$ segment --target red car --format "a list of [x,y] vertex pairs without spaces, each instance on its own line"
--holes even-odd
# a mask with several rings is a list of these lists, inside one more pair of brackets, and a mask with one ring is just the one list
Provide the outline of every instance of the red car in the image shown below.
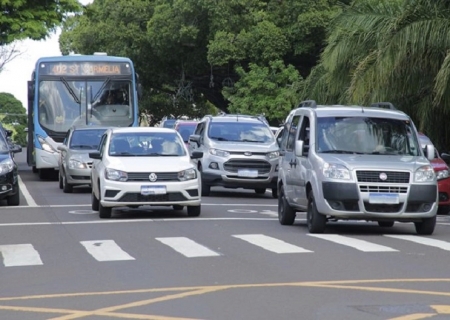
[[[450,210],[450,188],[449,167],[439,154],[436,148],[435,151],[435,158],[431,161],[430,161],[436,174],[438,182],[439,198],[439,205],[438,214],[448,214]],[[432,144],[431,140],[427,136],[422,133],[419,133],[419,140],[422,147],[428,144]],[[448,161],[449,159],[445,159]]]
[[177,121],[174,126],[174,129],[179,132],[183,139],[186,145],[188,144],[189,138],[190,135],[194,134],[198,121],[191,121],[185,120],[187,121]]

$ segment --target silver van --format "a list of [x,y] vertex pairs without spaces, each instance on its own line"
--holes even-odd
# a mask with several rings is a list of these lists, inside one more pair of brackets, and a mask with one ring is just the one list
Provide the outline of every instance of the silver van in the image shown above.
[[308,231],[312,233],[323,233],[328,220],[359,220],[376,221],[382,227],[392,227],[395,221],[402,222],[414,222],[417,234],[428,235],[434,233],[438,203],[438,190],[436,176],[429,160],[434,158],[434,147],[428,144],[423,150],[418,141],[417,131],[410,117],[397,109],[390,103],[376,103],[369,107],[333,105],[329,106],[321,106],[310,100],[301,103],[288,117],[280,141],[280,151],[278,185],[278,212],[279,222],[284,225],[293,225],[297,211],[306,211]]
[[205,116],[197,125],[194,134],[189,137],[189,152],[198,151],[203,152],[203,158],[197,160],[198,169],[201,173],[202,183],[202,196],[209,196],[211,187],[218,186],[229,188],[237,188],[252,189],[258,194],[264,194],[267,189],[271,189],[273,198],[277,198],[278,159],[279,158],[278,145],[272,132],[264,117],[232,114],[225,114],[216,116]]

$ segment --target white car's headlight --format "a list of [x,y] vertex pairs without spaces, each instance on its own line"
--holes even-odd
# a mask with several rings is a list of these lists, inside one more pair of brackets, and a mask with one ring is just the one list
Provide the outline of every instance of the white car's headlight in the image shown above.
[[11,159],[7,159],[0,162],[0,174],[4,174],[8,173],[12,171],[14,167],[14,164],[12,160]]
[[350,171],[344,166],[339,164],[335,164],[325,163],[323,167],[323,174],[326,178],[344,180],[351,180]]
[[435,177],[435,173],[433,169],[430,165],[425,165],[427,166],[423,166],[417,169],[414,176],[414,180],[417,182],[423,182],[434,181]]
[[229,157],[230,153],[227,151],[222,150],[218,149],[211,148],[209,151],[210,154],[215,155],[221,157]]
[[105,178],[109,180],[116,181],[123,181],[121,182],[127,181],[128,177],[128,175],[127,173],[122,171],[109,168],[106,168],[105,171]]
[[38,135],[38,140],[42,147],[42,149],[46,151],[51,153],[55,153],[60,152],[57,150],[51,145],[47,142],[46,142],[44,138]]
[[78,159],[73,158],[69,159],[69,169],[86,169],[88,168],[87,164],[82,161],[79,159]]
[[437,180],[441,180],[449,177],[449,171],[447,170],[441,170],[437,172],[436,175]]
[[270,152],[266,154],[267,158],[270,159],[275,159],[279,157],[279,151],[273,151],[275,152]]
[[197,174],[195,169],[191,168],[192,169],[189,169],[182,171],[178,173],[178,179],[181,181],[183,181],[195,179],[197,178]]

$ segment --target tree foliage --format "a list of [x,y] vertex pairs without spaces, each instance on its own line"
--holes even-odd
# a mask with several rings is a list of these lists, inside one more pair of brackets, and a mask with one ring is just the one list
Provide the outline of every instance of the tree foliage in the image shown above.
[[[157,118],[170,114],[179,115],[193,112],[206,113],[211,104],[226,112],[234,94],[229,88],[240,86],[233,101],[238,101],[246,85],[251,85],[250,91],[264,91],[263,87],[256,88],[254,81],[238,84],[244,74],[256,72],[257,66],[279,72],[277,83],[284,85],[286,79],[291,79],[290,84],[301,81],[300,75],[306,77],[317,61],[324,43],[327,25],[337,11],[336,0],[219,0],[215,1],[207,0],[96,0],[86,7],[82,13],[66,20],[60,40],[60,48],[64,55],[70,52],[90,54],[96,51],[106,51],[109,55],[129,56],[134,62],[148,96],[139,105]],[[266,117],[279,117],[279,111],[268,107]],[[233,104],[233,111],[242,108],[243,104]],[[279,61],[283,61],[283,67],[272,67]],[[257,105],[269,104],[264,101],[259,101]],[[266,100],[262,93],[257,99]],[[251,114],[260,111],[247,109]],[[275,97],[269,96],[269,100],[274,101]],[[288,77],[285,72],[293,72]]]
[[332,22],[327,45],[322,55],[321,62],[305,85],[304,97],[317,99],[321,102],[368,104],[375,101],[390,101],[411,116],[420,130],[425,131],[439,148],[448,147],[450,131],[447,121],[449,115],[450,95],[450,19],[450,2],[442,0],[356,0],[353,5],[344,9]]
[[9,93],[0,92],[0,120],[5,127],[13,131],[12,140],[21,145],[25,145],[26,141],[26,133],[24,129],[27,125],[27,116],[26,111],[21,102]]

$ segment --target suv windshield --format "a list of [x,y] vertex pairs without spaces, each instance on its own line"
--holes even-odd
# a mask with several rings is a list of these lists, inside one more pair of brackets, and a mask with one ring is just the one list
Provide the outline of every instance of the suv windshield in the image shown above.
[[318,130],[316,150],[320,153],[346,153],[369,154],[398,155],[405,155],[416,156],[420,155],[419,147],[414,129],[409,121],[394,119],[359,117],[321,117],[317,119]]
[[274,137],[270,129],[267,125],[261,123],[245,122],[240,122],[212,122],[209,128],[208,134],[209,138],[221,141],[247,142],[270,143],[274,141]]
[[100,142],[102,136],[105,131],[103,128],[98,130],[75,130],[72,134],[69,147],[72,149],[93,149],[93,150],[97,149]]
[[185,156],[186,154],[183,143],[176,132],[129,132],[125,133],[116,133],[112,135],[109,150],[109,155],[112,156]]

